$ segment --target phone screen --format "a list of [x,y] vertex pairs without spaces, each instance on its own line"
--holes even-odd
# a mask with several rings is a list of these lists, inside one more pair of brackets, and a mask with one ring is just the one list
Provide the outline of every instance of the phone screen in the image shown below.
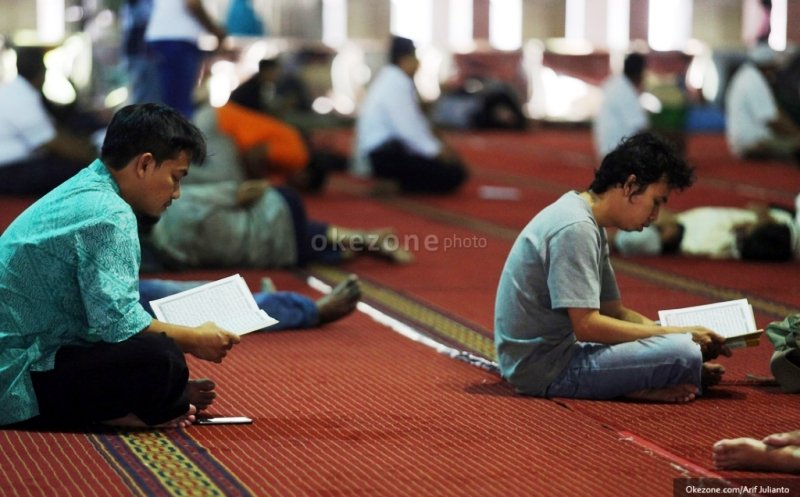
[[239,417],[219,417],[197,418],[195,422],[197,424],[205,425],[222,424],[248,424],[252,423],[252,419],[247,417],[237,416]]

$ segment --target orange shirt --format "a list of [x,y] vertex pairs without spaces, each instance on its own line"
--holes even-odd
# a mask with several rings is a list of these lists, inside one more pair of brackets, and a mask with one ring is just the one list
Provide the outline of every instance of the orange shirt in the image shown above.
[[278,170],[285,172],[296,172],[305,168],[308,164],[310,157],[308,149],[301,135],[297,129],[279,120],[231,102],[217,109],[217,120],[220,131],[231,138],[241,152],[262,144],[266,146],[269,169],[273,171]]

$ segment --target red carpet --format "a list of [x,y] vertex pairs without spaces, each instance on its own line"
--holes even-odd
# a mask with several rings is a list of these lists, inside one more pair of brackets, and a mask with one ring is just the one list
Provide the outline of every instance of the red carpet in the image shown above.
[[205,427],[188,431],[195,440],[235,473],[255,495],[581,495],[610,496],[645,488],[649,495],[670,495],[673,478],[682,476],[669,462],[651,455],[577,411],[560,407],[557,403],[515,396],[494,376],[436,354],[382,328],[361,314],[320,331],[249,335],[222,366],[195,365],[196,372],[215,376],[224,395],[213,409],[217,414],[254,416],[255,424],[245,428]]
[[[213,413],[251,416],[256,423],[244,426],[193,427],[183,432],[97,435],[57,434],[4,430],[1,441],[2,495],[272,495],[577,495],[673,495],[674,480],[685,476],[762,477],[774,482],[779,475],[713,471],[710,456],[711,443],[723,437],[756,436],[797,428],[797,398],[747,381],[747,374],[768,375],[769,341],[719,361],[728,369],[724,383],[690,405],[545,400],[517,396],[494,374],[452,359],[394,333],[359,313],[324,329],[248,335],[221,366],[190,360],[195,376],[213,376],[221,394]],[[331,281],[353,270],[365,281],[365,301],[399,321],[453,346],[491,359],[494,294],[501,266],[516,234],[535,213],[568,189],[586,187],[594,167],[588,131],[537,129],[527,133],[472,133],[453,135],[454,142],[473,166],[473,177],[463,191],[451,197],[372,198],[367,183],[337,176],[323,195],[306,198],[311,216],[353,227],[396,227],[400,241],[415,250],[416,262],[408,266],[395,266],[373,257],[362,257],[337,269],[309,268],[308,272]],[[659,309],[745,296],[755,305],[759,326],[800,309],[800,264],[752,264],[734,261],[705,261],[676,258],[614,259],[625,302],[652,316]],[[671,200],[670,207],[679,209],[703,204],[744,205],[751,200],[787,201],[800,189],[800,169],[778,164],[755,165],[731,160],[719,135],[697,135],[689,140],[689,158],[698,168],[698,185]],[[266,274],[280,287],[315,295],[297,275],[283,272],[206,270],[164,276],[185,279],[215,279],[240,271],[253,289]],[[519,201],[486,200],[477,194],[481,185],[519,187]],[[0,227],[4,227],[28,201],[2,199]],[[328,137],[346,145],[348,134]]]

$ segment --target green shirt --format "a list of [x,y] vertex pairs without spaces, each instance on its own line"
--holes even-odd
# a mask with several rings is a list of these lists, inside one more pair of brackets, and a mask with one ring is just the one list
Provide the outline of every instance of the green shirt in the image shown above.
[[97,160],[68,181],[40,199],[18,217],[0,237],[0,384],[0,426],[21,421],[38,415],[38,407],[29,372],[51,370],[54,366],[56,353],[61,346],[89,344],[96,342],[120,342],[142,331],[151,324],[151,317],[138,303],[138,276],[140,257],[136,218],[129,204],[121,198],[117,184],[103,163]]

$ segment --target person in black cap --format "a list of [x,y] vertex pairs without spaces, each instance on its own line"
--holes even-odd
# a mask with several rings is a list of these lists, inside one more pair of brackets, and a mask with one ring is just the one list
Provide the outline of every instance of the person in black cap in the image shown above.
[[455,191],[468,177],[467,168],[459,156],[436,134],[421,108],[413,77],[419,67],[415,46],[411,39],[394,36],[391,41],[389,53],[390,64],[383,68],[371,85],[363,102],[356,124],[356,150],[352,168],[354,173],[364,176],[370,175],[390,182],[403,192],[418,193],[449,193]]

